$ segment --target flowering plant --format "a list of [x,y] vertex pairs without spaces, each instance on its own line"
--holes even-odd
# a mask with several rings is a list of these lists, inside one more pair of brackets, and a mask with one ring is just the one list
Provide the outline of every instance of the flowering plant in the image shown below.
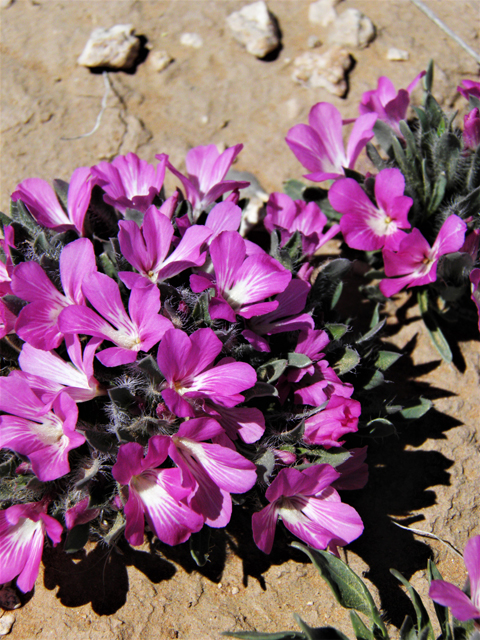
[[[397,93],[389,78],[380,78],[377,89],[365,93],[359,106],[360,115],[356,120],[349,140],[347,156],[343,150],[341,116],[331,104],[319,103],[311,109],[308,125],[297,124],[287,134],[287,142],[299,161],[311,172],[304,176],[315,182],[335,179],[328,190],[307,187],[298,181],[289,181],[286,191],[309,202],[317,202],[332,221],[339,222],[345,243],[352,249],[363,252],[362,260],[371,266],[365,275],[367,282],[362,291],[371,299],[384,302],[405,288],[416,288],[421,313],[434,344],[446,361],[452,361],[452,352],[442,330],[445,323],[473,319],[474,312],[467,298],[471,296],[478,309],[480,272],[476,265],[480,240],[480,149],[479,82],[464,80],[457,91],[469,101],[469,111],[465,114],[463,131],[455,125],[455,115],[443,111],[432,94],[433,68],[432,62],[427,71],[419,74],[406,90],[402,89]],[[416,117],[406,120],[412,90],[422,77],[424,90],[422,107],[414,107]],[[354,162],[363,147],[377,170],[376,175],[354,172]],[[377,147],[370,141],[375,138]]]
[[[225,179],[241,144],[220,153],[214,146],[192,148],[186,159],[188,176],[184,176],[161,154],[155,167],[131,154],[74,171],[70,184],[30,178],[20,183],[13,193],[10,216],[2,215],[3,235],[0,268],[0,347],[5,364],[0,382],[0,583],[16,579],[20,591],[33,588],[46,536],[70,554],[84,547],[89,539],[114,545],[122,534],[131,545],[142,545],[146,528],[164,544],[174,545],[190,541],[192,555],[199,565],[206,562],[209,549],[207,531],[227,526],[235,502],[253,511],[253,539],[266,554],[271,550],[279,517],[294,535],[317,548],[335,550],[357,538],[364,530],[360,515],[340,497],[339,491],[362,488],[367,480],[366,447],[355,447],[353,437],[359,429],[366,436],[387,435],[395,430],[387,416],[396,412],[400,419],[421,415],[430,406],[424,401],[406,410],[370,393],[399,354],[382,350],[375,340],[383,324],[376,309],[367,333],[351,332],[335,309],[349,260],[321,260],[315,252],[339,232],[314,203],[295,202],[287,194],[274,194],[267,205],[264,223],[257,230],[257,243],[239,234],[243,217],[241,191],[248,183]],[[166,169],[179,178],[185,190],[166,196],[163,183]]]

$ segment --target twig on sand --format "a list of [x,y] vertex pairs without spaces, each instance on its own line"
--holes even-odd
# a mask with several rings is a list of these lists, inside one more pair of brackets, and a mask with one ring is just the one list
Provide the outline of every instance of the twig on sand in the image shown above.
[[109,78],[108,73],[109,72],[105,71],[102,73],[103,77],[105,86],[105,90],[101,105],[101,109],[97,117],[95,124],[93,128],[90,132],[78,136],[70,137],[61,137],[60,139],[65,141],[69,141],[76,140],[88,137],[94,134],[98,129],[100,125],[102,117],[107,105],[107,100],[111,87],[110,79]]

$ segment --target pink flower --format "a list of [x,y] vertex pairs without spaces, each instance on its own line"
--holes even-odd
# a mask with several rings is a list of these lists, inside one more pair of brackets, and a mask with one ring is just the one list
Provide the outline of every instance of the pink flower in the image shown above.
[[160,161],[156,168],[140,158],[135,153],[129,153],[125,156],[118,156],[111,162],[102,162],[91,168],[92,175],[96,184],[100,186],[105,192],[104,198],[105,202],[111,205],[124,214],[127,208],[135,209],[144,213],[152,203],[154,199],[161,191],[165,175],[167,156],[157,157]]
[[429,593],[430,598],[442,606],[449,607],[454,617],[461,621],[473,619],[480,619],[480,536],[475,536],[468,541],[465,547],[464,554],[464,561],[468,574],[470,586],[470,598],[456,586],[448,582],[441,580],[433,580],[431,583]]
[[211,233],[206,227],[196,225],[188,228],[174,251],[169,256],[174,234],[174,229],[170,220],[155,207],[151,205],[147,210],[141,228],[133,221],[123,221],[119,223],[120,230],[118,236],[121,251],[126,260],[140,273],[124,272],[119,272],[119,277],[130,289],[137,285],[146,286],[173,277],[189,267],[203,265],[206,257],[206,252],[202,252],[202,246]]
[[339,478],[332,483],[333,487],[338,490],[357,490],[363,488],[366,484],[368,480],[368,466],[365,462],[368,447],[354,448],[349,450],[351,457],[335,468],[341,474]]
[[198,329],[190,336],[180,330],[173,329],[166,332],[159,346],[157,360],[159,368],[166,379],[162,394],[167,407],[179,417],[195,417],[194,405],[207,399],[211,404],[232,407],[245,400],[240,392],[253,387],[257,380],[256,372],[250,365],[227,358],[214,365],[215,358],[220,354],[223,345],[210,328]]
[[266,228],[271,234],[275,228],[281,231],[281,246],[287,243],[296,230],[301,234],[303,254],[307,256],[311,256],[339,232],[340,228],[338,224],[334,224],[329,230],[323,233],[324,229],[328,222],[327,218],[315,202],[306,203],[302,200],[292,200],[288,195],[280,193],[272,193],[266,206],[266,216],[263,222]]
[[143,456],[143,447],[136,443],[128,443],[120,447],[115,464],[112,468],[112,475],[119,483],[128,487],[128,499],[124,509],[127,522],[125,536],[130,544],[137,546],[144,542],[144,516],[155,535],[162,541],[172,546],[187,541],[192,532],[197,532],[203,527],[204,519],[189,507],[187,499],[192,493],[193,487],[182,481],[182,473],[180,469],[162,469],[158,468],[167,458],[169,439],[165,436],[155,436],[149,439],[147,455]]
[[475,81],[466,79],[461,82],[462,86],[458,86],[457,90],[464,98],[468,100],[470,96],[480,99],[480,82]]
[[480,143],[480,111],[478,108],[474,108],[464,116],[464,123],[463,140],[465,149],[470,149],[475,150]]
[[326,407],[305,421],[305,426],[304,441],[310,444],[322,445],[326,448],[341,446],[344,442],[339,439],[347,433],[358,431],[358,421],[361,411],[361,406],[358,401],[332,394]]
[[83,293],[98,313],[85,306],[70,306],[61,313],[59,319],[59,326],[64,333],[75,333],[93,336],[113,342],[117,346],[105,349],[97,354],[97,358],[106,366],[111,367],[134,362],[140,350],[147,351],[160,341],[164,333],[173,326],[170,320],[159,314],[160,306],[160,291],[156,286],[147,288],[136,287],[131,291],[129,301],[129,315],[125,310],[117,283],[105,274],[93,273],[83,281]]
[[292,276],[277,260],[265,254],[247,255],[247,246],[245,240],[236,231],[224,231],[212,241],[210,248],[210,253],[214,269],[214,277],[204,274],[190,276],[191,289],[197,293],[215,286],[215,296],[209,301],[209,313],[212,318],[220,318],[235,323],[237,314],[245,318],[249,318],[270,312],[277,308],[278,302],[264,300],[269,297],[285,290]]
[[275,300],[278,304],[277,308],[270,312],[259,316],[253,317],[247,322],[247,329],[242,332],[243,336],[257,351],[270,352],[270,347],[263,335],[270,335],[298,330],[314,329],[314,322],[312,316],[307,313],[301,313],[305,308],[306,301],[311,287],[308,283],[298,279],[292,279],[285,290],[276,296]]
[[[22,263],[14,268],[12,280],[12,289],[17,296],[30,303],[20,311],[15,327],[18,336],[36,348],[48,351],[57,347],[63,342],[64,334],[58,324],[59,314],[66,308],[72,305],[85,305],[85,297],[82,291],[82,284],[84,279],[97,270],[93,246],[89,239],[81,238],[65,246],[60,254],[60,278],[65,295],[59,292],[38,263],[32,261]],[[77,267],[82,264],[81,270]]]
[[78,410],[74,401],[67,394],[60,394],[53,403],[53,411],[38,398],[21,378],[13,376],[0,378],[0,410],[6,413],[0,416],[0,448],[7,448],[28,457],[31,463],[33,472],[43,482],[57,479],[68,473],[70,469],[68,458],[69,451],[82,445],[85,441],[85,436],[75,430],[78,417]]
[[66,510],[64,518],[66,527],[69,530],[78,525],[87,523],[94,519],[99,515],[101,510],[98,508],[92,509],[88,509],[88,506],[90,499],[89,495],[70,508]]
[[0,584],[6,584],[18,576],[16,585],[24,594],[32,589],[38,574],[40,562],[42,556],[45,533],[46,533],[55,545],[59,543],[62,535],[63,528],[57,520],[46,514],[46,502],[14,505],[0,512]]
[[360,536],[363,531],[363,524],[359,515],[352,507],[342,503],[337,491],[330,486],[341,475],[328,464],[313,465],[303,471],[293,468],[282,469],[266,492],[266,497],[270,504],[252,516],[253,537],[257,546],[266,553],[270,553],[273,545],[277,519],[280,518],[290,532],[314,548],[325,549],[332,542],[338,545],[345,545]]
[[303,176],[313,181],[319,182],[344,176],[344,168],[353,169],[358,156],[368,142],[374,135],[373,128],[378,114],[370,113],[360,116],[354,124],[345,153],[342,132],[342,118],[340,112],[332,105],[328,103],[318,103],[312,107],[309,116],[309,125],[299,124],[290,129],[286,138],[286,142],[301,164],[312,173]]
[[15,371],[11,374],[25,379],[30,387],[45,403],[52,402],[61,392],[65,392],[76,402],[84,402],[106,393],[94,376],[93,361],[97,347],[102,342],[101,338],[92,338],[85,347],[82,355],[80,340],[77,335],[67,334],[65,338],[67,349],[71,362],[64,361],[56,352],[40,350],[25,342],[18,359],[22,372]]
[[238,453],[235,449],[206,441],[222,435],[223,429],[214,419],[197,418],[183,422],[175,435],[170,438],[169,455],[182,471],[184,483],[195,486],[189,505],[204,518],[207,525],[215,528],[224,527],[230,521],[232,506],[231,493],[239,494],[250,490],[255,484],[257,477],[255,464]]
[[469,278],[471,283],[471,291],[472,289],[471,298],[477,307],[477,311],[479,315],[479,331],[480,329],[480,294],[479,290],[480,278],[480,268],[476,268],[471,271]]
[[339,180],[332,185],[329,191],[328,196],[331,205],[343,215],[340,221],[340,228],[347,244],[352,248],[369,251],[385,248],[396,250],[405,234],[401,229],[410,228],[408,220],[408,213],[413,203],[412,199],[404,195],[405,179],[400,170],[393,168],[387,168],[379,172],[375,179],[375,191],[376,205],[369,199],[365,192],[355,180],[348,178]]
[[[244,188],[248,186],[248,182],[226,180],[224,179],[235,159],[243,147],[242,143],[238,144],[220,153],[215,145],[199,146],[192,149],[187,153],[185,161],[187,172],[187,176],[182,175],[169,161],[167,165],[171,172],[181,180],[185,189],[187,199],[193,206],[193,220],[196,221],[204,210],[226,192]],[[167,157],[162,154],[155,157],[160,160]]]
[[[380,282],[380,289],[385,296],[389,297],[397,293],[405,286],[409,287],[424,285],[435,281],[438,261],[442,255],[458,251],[464,243],[465,233],[467,228],[465,222],[455,215],[451,215],[444,222],[432,247],[428,243],[416,227],[400,243],[398,251],[383,250],[385,273],[388,277]],[[392,280],[392,276],[401,276]]]
[[10,310],[0,298],[0,340],[7,335],[14,332],[14,329],[17,318]]
[[73,172],[68,189],[67,204],[67,214],[62,207],[54,191],[47,182],[38,178],[30,178],[23,181],[18,185],[11,197],[14,202],[20,199],[26,206],[32,216],[40,225],[60,232],[70,229],[75,229],[82,236],[84,232],[84,220],[90,202],[91,194],[94,183],[91,179],[90,169],[86,167],[80,167]]
[[406,89],[400,89],[397,95],[394,85],[387,77],[383,76],[378,79],[377,89],[365,92],[362,96],[359,106],[359,114],[364,115],[370,113],[378,114],[378,118],[387,124],[395,131],[396,135],[403,138],[399,128],[399,122],[405,119],[410,100],[410,96],[413,90],[426,72],[422,71],[412,82]]

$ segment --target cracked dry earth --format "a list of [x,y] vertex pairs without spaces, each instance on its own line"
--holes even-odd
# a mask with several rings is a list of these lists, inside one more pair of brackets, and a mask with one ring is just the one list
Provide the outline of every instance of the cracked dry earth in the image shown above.
[[[309,35],[325,36],[320,27],[308,23],[308,2],[301,0],[269,0],[268,5],[281,24],[283,47],[276,59],[266,63],[251,56],[229,35],[224,17],[244,4],[236,1],[18,0],[2,3],[2,105],[1,210],[8,210],[9,193],[26,177],[68,179],[75,168],[132,151],[151,162],[159,152],[167,152],[179,168],[188,149],[198,144],[245,145],[235,169],[252,171],[267,191],[280,190],[284,179],[301,176],[302,169],[284,143],[285,133],[296,123],[306,121],[310,107],[317,101],[330,101],[347,117],[355,116],[361,93],[375,87],[378,76],[389,75],[397,88],[406,87],[432,57],[436,63],[435,95],[448,110],[463,108],[455,89],[461,79],[479,73],[475,62],[408,0],[346,0],[338,8],[356,7],[368,15],[377,27],[377,38],[366,50],[350,50],[356,64],[349,77],[349,92],[346,100],[292,83],[292,59],[306,50]],[[296,612],[311,626],[334,625],[349,634],[349,616],[335,604],[331,594],[304,556],[290,549],[287,536],[279,532],[275,552],[265,557],[252,543],[249,521],[237,510],[226,532],[215,532],[209,564],[198,571],[185,548],[172,549],[147,541],[140,550],[122,546],[118,553],[98,548],[67,557],[58,549],[46,549],[34,596],[15,612],[16,619],[9,637],[16,640],[71,638],[81,640],[217,639],[222,631],[296,629],[291,613]],[[392,393],[399,398],[422,394],[434,401],[434,410],[395,437],[371,444],[369,452],[370,480],[365,490],[352,496],[352,502],[365,520],[365,534],[345,552],[351,567],[364,575],[388,621],[398,628],[409,609],[407,598],[388,571],[391,566],[401,571],[424,597],[427,591],[425,572],[428,557],[434,557],[444,577],[462,586],[465,576],[462,562],[441,543],[413,535],[393,525],[391,518],[445,538],[461,551],[470,536],[480,534],[479,393],[480,349],[478,338],[459,328],[450,336],[457,344],[453,365],[442,364],[424,332],[416,308],[402,298],[387,306],[387,341],[405,354],[389,371]],[[87,138],[68,140],[93,129],[104,94],[103,77],[75,64],[93,28],[132,23],[153,50],[166,49],[175,61],[160,74],[146,60],[132,73],[110,73],[112,87],[98,132]],[[473,48],[478,48],[480,4],[477,0],[425,0],[438,16]],[[180,45],[183,32],[197,32],[205,42],[199,50]],[[408,62],[386,62],[386,52],[391,46],[409,51]]]

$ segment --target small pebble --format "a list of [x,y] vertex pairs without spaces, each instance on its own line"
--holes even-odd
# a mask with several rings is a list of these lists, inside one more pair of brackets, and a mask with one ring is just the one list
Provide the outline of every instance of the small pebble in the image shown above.
[[357,9],[349,8],[336,18],[328,35],[328,41],[332,44],[344,47],[354,47],[360,49],[367,47],[370,42],[374,40],[376,33],[375,27],[370,19]]
[[237,587],[233,587],[231,590],[231,594],[234,595],[238,594],[239,593],[239,589]]
[[309,48],[316,48],[320,47],[322,43],[320,39],[317,36],[313,35],[309,35],[307,43]]
[[241,10],[233,13],[228,16],[226,20],[234,38],[244,46],[248,52],[261,59],[279,47],[280,39],[276,21],[272,14],[268,10],[266,3],[262,0],[252,4],[244,6]]
[[408,61],[409,59],[409,53],[408,51],[396,48],[390,48],[387,53],[386,58],[387,60],[394,61]]
[[318,24],[325,27],[334,22],[337,16],[335,8],[342,0],[319,0],[309,5],[309,20],[311,23]]
[[199,34],[193,33],[185,33],[181,35],[180,42],[182,45],[198,49],[203,46],[203,40]]
[[0,0],[0,7],[3,9],[5,9],[12,5],[15,1],[16,0]]
[[134,26],[130,24],[128,25],[116,25],[108,29],[100,28],[96,29],[92,32],[88,41],[81,55],[78,59],[78,64],[89,68],[105,67],[118,70],[123,69],[130,69],[134,64],[137,58],[140,48],[140,40],[134,34]]
[[154,71],[159,72],[165,70],[169,66],[173,59],[167,51],[163,50],[156,51],[152,51],[149,55],[147,60],[149,65]]
[[0,619],[0,636],[4,636],[10,633],[11,630],[15,621],[15,615],[12,613],[5,613]]

